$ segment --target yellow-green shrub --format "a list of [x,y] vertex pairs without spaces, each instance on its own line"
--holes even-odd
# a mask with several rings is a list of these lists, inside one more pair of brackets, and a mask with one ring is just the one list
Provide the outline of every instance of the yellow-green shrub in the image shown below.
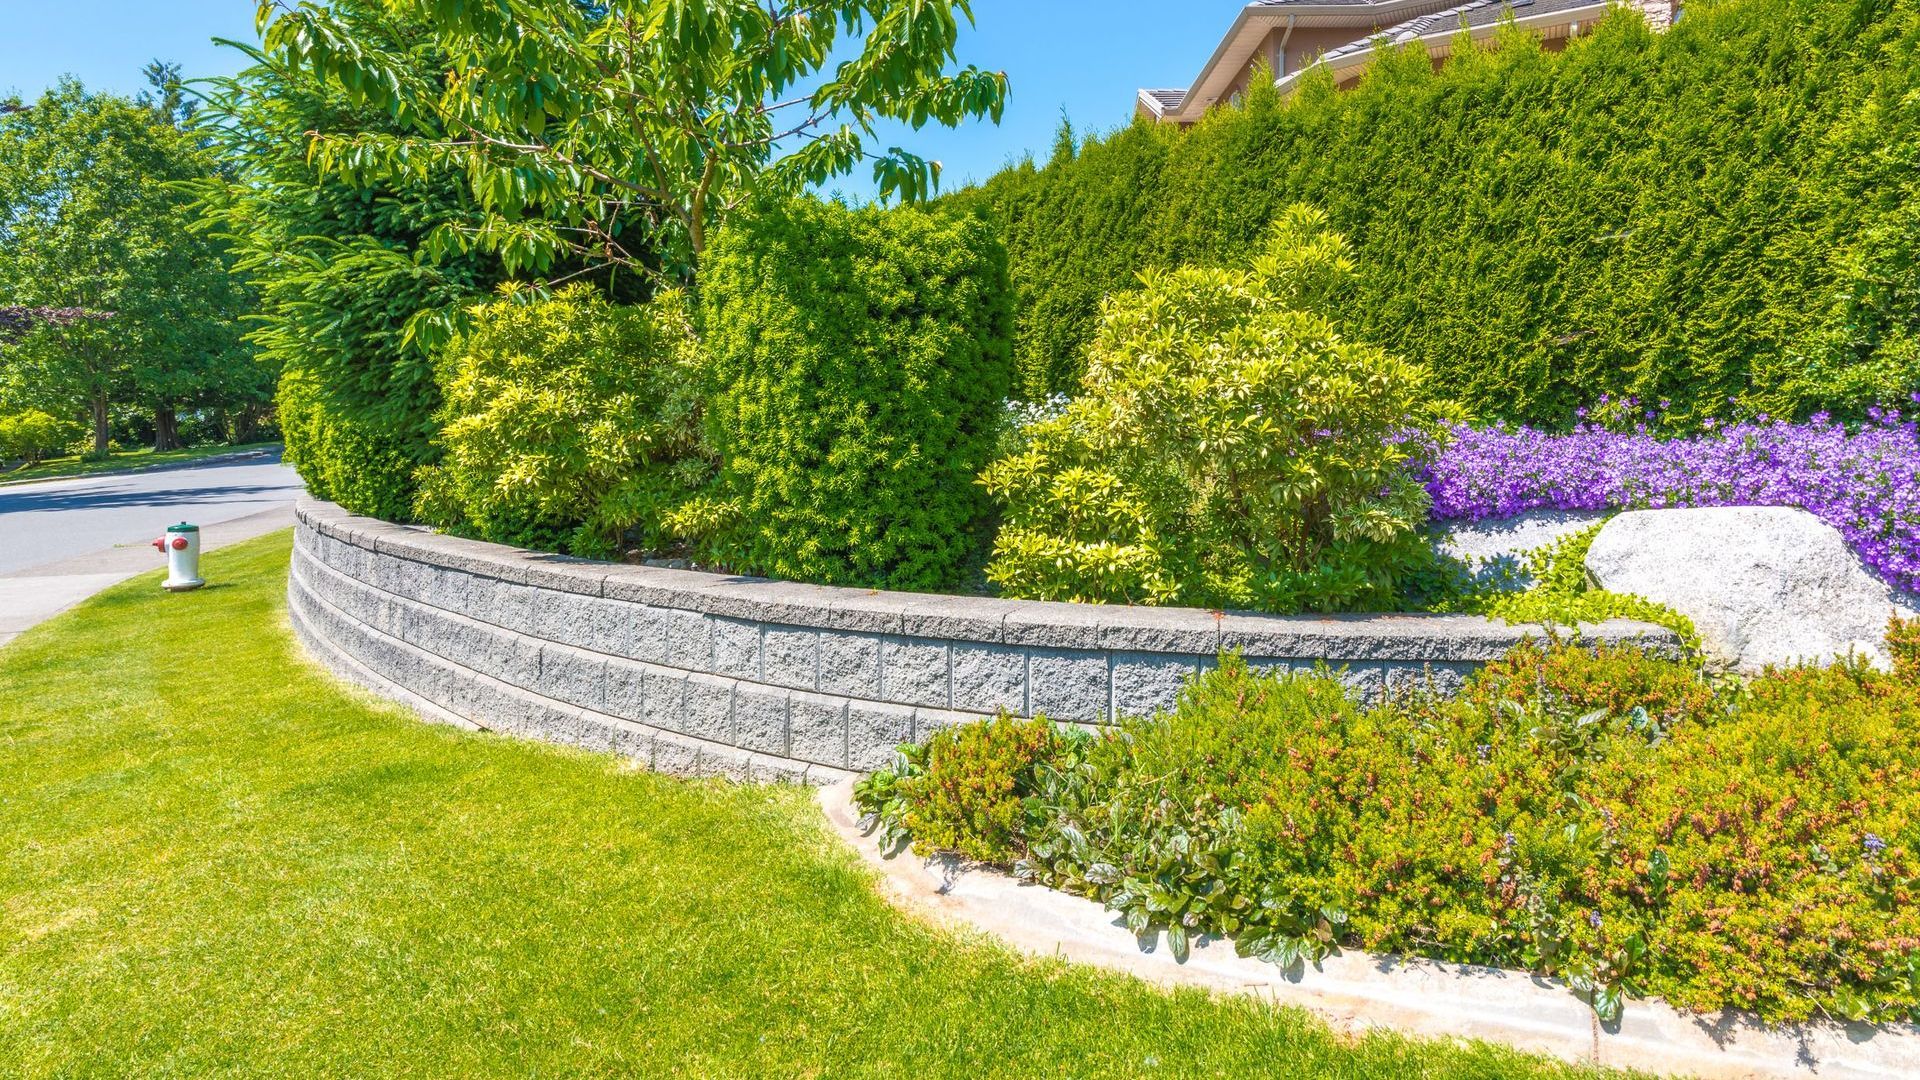
[[615,554],[628,542],[656,548],[667,540],[662,521],[703,483],[712,470],[700,433],[702,362],[682,295],[664,291],[642,306],[615,306],[590,286],[574,285],[541,300],[509,295],[474,309],[470,327],[440,358],[440,462],[420,471],[417,512],[428,523],[487,540],[596,556]]
[[1404,438],[1423,386],[1423,372],[1373,347],[1343,339],[1323,312],[1353,273],[1347,245],[1315,212],[1296,207],[1277,227],[1264,254],[1249,270],[1186,269],[1143,275],[1141,289],[1108,301],[1077,396],[1062,412],[1025,430],[1022,449],[990,466],[980,480],[1005,508],[987,576],[1008,595],[1027,598],[1292,611],[1394,607],[1399,574],[1428,562],[1421,527],[1429,499],[1406,469],[1414,442]]

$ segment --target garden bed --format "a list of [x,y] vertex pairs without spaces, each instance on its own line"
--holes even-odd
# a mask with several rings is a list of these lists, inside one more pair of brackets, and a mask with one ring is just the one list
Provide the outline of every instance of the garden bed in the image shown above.
[[1128,974],[1166,987],[1192,987],[1303,1009],[1351,1033],[1384,1029],[1412,1035],[1483,1040],[1580,1063],[1714,1078],[1811,1077],[1845,1080],[1905,1077],[1920,1054],[1920,1028],[1825,1022],[1769,1028],[1750,1014],[1730,1013],[1710,1018],[1689,1015],[1658,1002],[1635,1002],[1617,1023],[1606,1024],[1562,983],[1515,971],[1352,950],[1288,969],[1235,953],[1230,942],[1202,938],[1185,961],[1176,960],[1157,934],[1143,940],[1098,902],[1021,882],[1007,873],[948,855],[921,857],[884,851],[871,830],[862,827],[851,784],[820,789],[819,804],[836,833],[884,877],[885,892],[897,905],[941,925],[984,933],[1030,956],[1056,958]]

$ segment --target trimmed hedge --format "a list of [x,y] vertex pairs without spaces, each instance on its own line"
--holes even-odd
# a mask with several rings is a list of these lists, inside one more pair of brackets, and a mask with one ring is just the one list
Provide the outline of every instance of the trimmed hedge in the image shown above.
[[905,210],[860,209],[807,199],[771,206],[733,219],[713,245],[701,275],[703,330],[715,382],[710,429],[724,468],[703,522],[693,511],[682,518],[706,558],[733,569],[821,583],[896,589],[934,589],[962,584],[978,563],[986,494],[973,482],[994,451],[1010,386],[1011,303],[1004,250],[984,221]]
[[1777,672],[1742,688],[1714,688],[1693,667],[1626,648],[1527,645],[1476,675],[1456,702],[1410,701],[1363,709],[1332,674],[1261,675],[1233,656],[1189,686],[1174,711],[1097,736],[1000,725],[944,730],[857,789],[889,839],[1004,862],[1024,878],[1100,899],[1138,933],[1163,929],[1180,957],[1194,934],[1226,934],[1241,952],[1290,966],[1342,945],[1538,971],[1564,978],[1610,1019],[1630,996],[1658,996],[1683,1009],[1751,1009],[1770,1022],[1817,1017],[1908,1021],[1920,1016],[1920,668],[1910,627],[1895,627],[1903,656],[1894,675],[1847,668]]
[[1016,358],[1027,395],[1072,389],[1103,300],[1147,268],[1244,263],[1286,205],[1303,201],[1322,208],[1353,241],[1364,278],[1346,314],[1350,334],[1433,370],[1437,389],[1489,417],[1558,425],[1606,391],[1674,401],[1679,419],[1725,416],[1730,396],[1748,411],[1800,417],[1824,408],[1852,417],[1873,401],[1904,403],[1920,372],[1920,5],[1913,0],[1699,0],[1669,33],[1654,36],[1634,13],[1616,13],[1559,55],[1514,30],[1495,48],[1467,49],[1436,75],[1422,52],[1385,55],[1351,92],[1309,77],[1291,102],[1266,87],[1188,131],[1138,123],[1039,167],[1027,163],[946,200],[951,207],[989,210],[1005,227],[1020,305]]

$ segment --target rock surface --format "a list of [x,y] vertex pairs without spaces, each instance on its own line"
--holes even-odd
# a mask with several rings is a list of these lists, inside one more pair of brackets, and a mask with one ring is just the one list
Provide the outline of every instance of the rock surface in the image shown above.
[[1434,537],[1434,548],[1441,554],[1461,560],[1473,574],[1476,581],[1485,586],[1520,591],[1534,583],[1525,566],[1526,556],[1605,520],[1611,511],[1577,511],[1535,510],[1507,518],[1451,523]]
[[1903,612],[1888,586],[1867,572],[1836,529],[1802,510],[1775,506],[1632,511],[1613,518],[1597,536],[1585,564],[1599,586],[1609,591],[1634,594],[1667,605],[1692,619],[1711,658],[1744,674],[1801,662],[1826,664],[1853,654],[1883,668],[1890,665],[1884,639],[1890,618]]

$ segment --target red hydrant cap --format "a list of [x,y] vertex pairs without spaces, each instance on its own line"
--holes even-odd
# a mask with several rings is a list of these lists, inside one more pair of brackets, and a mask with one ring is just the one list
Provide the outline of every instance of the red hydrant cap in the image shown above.
[[152,541],[150,545],[163,552],[166,548],[167,538],[163,536]]
[[176,537],[171,541],[171,545],[174,550],[185,550],[188,546],[188,541],[183,537]]

